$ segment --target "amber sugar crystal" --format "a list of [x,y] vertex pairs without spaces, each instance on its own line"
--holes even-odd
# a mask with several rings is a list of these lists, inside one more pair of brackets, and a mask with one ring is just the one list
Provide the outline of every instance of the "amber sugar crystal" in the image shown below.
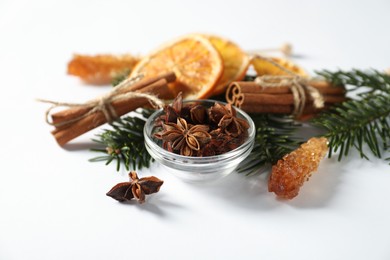
[[319,138],[311,138],[294,151],[286,155],[273,166],[268,185],[269,192],[274,192],[279,198],[291,199],[297,196],[302,185],[308,180],[312,173],[316,171],[320,162],[326,154],[328,149],[327,143],[327,139],[323,137]]

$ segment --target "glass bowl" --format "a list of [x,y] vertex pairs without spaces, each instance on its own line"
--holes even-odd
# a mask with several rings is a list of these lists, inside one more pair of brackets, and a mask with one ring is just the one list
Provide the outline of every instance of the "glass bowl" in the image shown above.
[[[196,157],[184,156],[170,152],[161,147],[161,140],[154,137],[154,134],[160,130],[161,128],[155,126],[155,120],[161,116],[164,113],[162,109],[155,112],[150,116],[145,124],[144,131],[145,145],[147,150],[155,160],[167,168],[172,173],[184,180],[189,181],[206,181],[215,180],[225,176],[233,172],[240,162],[244,160],[249,155],[253,148],[255,133],[255,128],[254,123],[250,116],[243,111],[237,108],[235,108],[237,112],[237,117],[247,120],[249,124],[248,137],[239,147],[226,153],[219,155],[200,157]],[[194,103],[209,107],[213,106],[217,102],[224,105],[227,103],[211,100],[190,100],[186,101],[183,101],[183,105]]]

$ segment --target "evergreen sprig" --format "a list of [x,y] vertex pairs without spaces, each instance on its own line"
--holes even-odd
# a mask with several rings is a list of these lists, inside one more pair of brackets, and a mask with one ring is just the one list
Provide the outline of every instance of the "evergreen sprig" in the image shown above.
[[368,155],[364,151],[367,146],[374,156],[381,158],[383,150],[389,149],[390,131],[390,76],[376,71],[367,71],[354,70],[352,71],[340,71],[334,72],[326,71],[318,72],[318,75],[335,84],[344,84],[349,92],[357,91],[357,97],[341,104],[321,114],[312,121],[315,126],[326,129],[325,137],[329,139],[329,158],[335,152],[339,151],[338,161],[349,154],[351,148],[356,148],[359,152],[361,157],[368,159]]
[[116,86],[128,77],[131,71],[130,69],[124,69],[124,70],[120,72],[116,75],[115,76],[111,81],[112,86],[114,87]]
[[372,94],[383,93],[390,94],[390,75],[377,71],[378,70],[364,71],[355,69],[350,71],[343,71],[341,70],[333,72],[326,70],[316,72],[318,76],[319,76],[332,83],[335,85],[343,85],[347,87],[348,93],[356,90],[363,91],[357,94],[358,96],[363,97],[367,95]]
[[251,153],[239,166],[237,170],[240,173],[244,173],[248,175],[258,172],[263,166],[274,164],[285,155],[294,150],[300,143],[294,135],[295,130],[300,126],[296,124],[292,118],[288,116],[274,115],[263,115],[251,115],[252,118],[255,124],[256,130],[255,142],[254,147]]
[[[339,160],[348,155],[351,148],[357,149],[363,158],[369,158],[365,151],[366,145],[374,156],[381,157],[384,150],[389,150],[390,146],[390,76],[376,71],[363,71],[359,70],[330,72],[326,70],[317,73],[320,77],[337,85],[345,85],[349,93],[356,91],[356,98],[349,100],[322,113],[312,120],[313,125],[326,130],[324,135],[329,141],[329,157],[339,150]],[[143,110],[136,115],[128,116],[111,123],[113,130],[106,130],[93,141],[101,144],[104,148],[94,150],[106,154],[92,159],[90,161],[106,161],[106,165],[116,160],[118,171],[123,163],[126,169],[138,169],[149,166],[152,159],[144,146],[143,128],[147,118],[151,115],[151,110]],[[249,174],[257,172],[264,166],[274,164],[286,154],[297,148],[300,142],[295,132],[299,127],[290,116],[268,115],[250,115],[255,122],[256,132],[255,143],[253,151],[238,168],[238,172]]]
[[144,167],[148,168],[152,160],[153,160],[145,148],[144,141],[143,129],[146,121],[153,111],[144,109],[140,111],[135,111],[135,115],[128,116],[118,119],[111,124],[113,130],[104,130],[104,132],[98,135],[98,139],[92,139],[103,147],[99,149],[93,149],[93,151],[104,153],[105,155],[89,159],[93,162],[100,161],[105,161],[107,165],[116,160],[117,165],[116,167],[119,172],[122,163],[127,170],[133,170],[140,169]]

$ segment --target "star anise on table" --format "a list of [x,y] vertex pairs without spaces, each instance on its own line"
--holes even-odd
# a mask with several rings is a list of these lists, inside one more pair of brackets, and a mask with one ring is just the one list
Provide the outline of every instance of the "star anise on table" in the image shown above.
[[156,137],[161,139],[165,142],[169,144],[174,151],[179,151],[180,155],[188,156],[192,156],[196,152],[200,150],[203,145],[210,141],[211,136],[208,132],[210,126],[204,125],[192,125],[187,123],[185,119],[179,117],[176,124],[172,123],[163,124],[163,129],[160,133],[156,134]]
[[223,105],[219,103],[215,103],[213,107],[210,108],[209,112],[209,116],[210,120],[217,124],[221,129],[222,131],[231,136],[236,137],[242,134],[247,132],[249,126],[248,122],[244,119],[237,117],[237,112],[231,104]]
[[139,203],[145,203],[145,195],[147,195],[158,192],[160,188],[163,183],[163,181],[154,176],[146,177],[139,179],[137,174],[135,171],[131,171],[129,174],[130,181],[128,182],[119,183],[112,188],[106,195],[111,197],[121,202],[128,201],[134,198],[138,200]]

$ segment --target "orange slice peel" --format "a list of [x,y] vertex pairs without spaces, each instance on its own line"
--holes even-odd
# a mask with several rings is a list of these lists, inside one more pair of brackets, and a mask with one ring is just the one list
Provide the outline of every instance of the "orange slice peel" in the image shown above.
[[303,77],[307,77],[308,73],[301,67],[289,60],[277,57],[270,57],[254,56],[251,61],[251,65],[252,64],[258,76],[269,75],[291,75],[295,74]]
[[164,45],[142,59],[134,68],[129,77],[133,77],[139,74],[143,74],[147,78],[157,76],[164,73],[171,72],[175,72],[177,80],[169,85],[176,96],[180,91],[186,99],[201,99],[209,97],[211,95],[223,72],[223,63],[220,55],[216,49],[207,38],[200,35],[189,35]]
[[122,73],[126,70],[131,71],[132,69],[139,60],[138,58],[128,54],[121,55],[117,55],[103,54],[91,56],[92,55],[83,55],[75,54],[72,59],[68,64],[68,74],[80,77],[81,79],[90,84],[97,85],[109,84],[116,77]]
[[215,35],[205,35],[210,41],[220,54],[224,65],[224,70],[222,75],[214,89],[212,94],[215,95],[221,94],[225,92],[227,87],[231,82],[236,81],[242,80],[244,78],[248,68],[250,64],[250,59],[248,55],[236,44],[231,41]]

